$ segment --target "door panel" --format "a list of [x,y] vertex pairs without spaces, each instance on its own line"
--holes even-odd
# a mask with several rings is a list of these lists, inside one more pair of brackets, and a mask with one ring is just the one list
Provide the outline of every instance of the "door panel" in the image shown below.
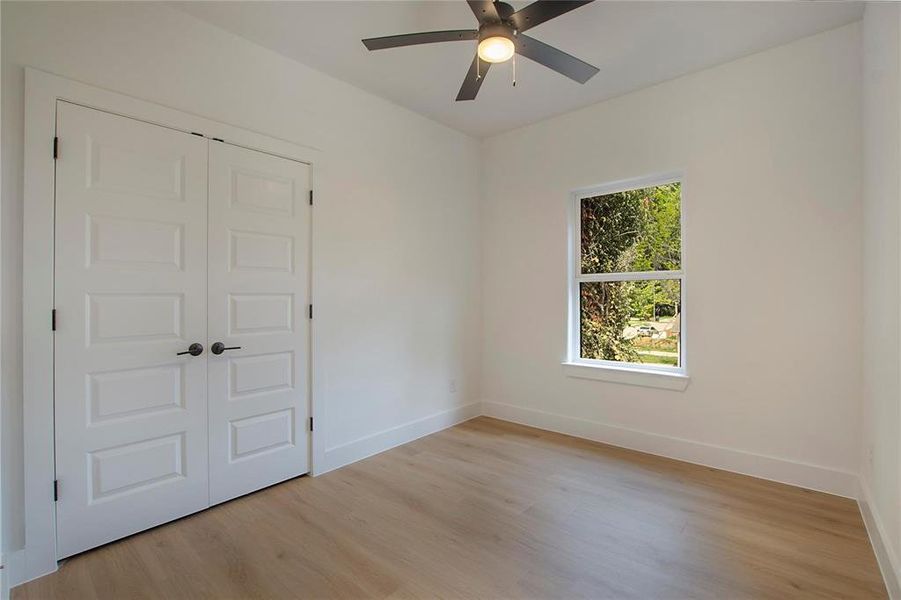
[[209,267],[209,341],[241,348],[209,356],[210,464],[210,491],[212,505],[309,471],[309,434],[306,425],[309,414],[308,376],[309,354],[309,250],[310,244],[309,165],[225,144],[210,144]]
[[56,462],[60,493],[57,508],[59,557],[64,557],[205,508],[208,504],[207,383],[206,356],[175,356],[193,342],[206,344],[207,204],[207,139],[63,102],[58,103],[60,154],[56,169],[55,304],[58,313],[55,340],[55,398]]

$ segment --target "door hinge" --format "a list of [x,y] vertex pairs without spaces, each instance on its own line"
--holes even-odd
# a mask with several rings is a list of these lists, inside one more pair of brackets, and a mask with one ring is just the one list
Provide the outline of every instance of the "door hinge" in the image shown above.
[[311,303],[309,306],[309,319],[312,319],[313,317],[313,306]]
[[59,497],[59,487],[58,480],[54,480],[53,485],[53,499],[55,502],[58,501]]
[[51,329],[52,331],[56,331],[57,318],[56,313],[56,309],[52,309],[51,314]]
[[309,205],[312,206],[313,204],[313,197],[314,193],[312,189],[309,192]]
[[211,137],[210,139],[214,141],[220,142],[224,143],[224,139],[215,137]]
[[309,430],[312,432],[314,429],[314,425],[313,417],[309,417]]
[[54,137],[53,144],[53,158],[55,161],[58,157],[59,138],[58,137]]

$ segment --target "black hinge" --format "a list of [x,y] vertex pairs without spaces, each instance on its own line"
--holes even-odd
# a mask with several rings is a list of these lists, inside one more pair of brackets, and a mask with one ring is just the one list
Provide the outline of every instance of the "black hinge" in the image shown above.
[[311,303],[309,306],[309,319],[312,319],[313,317],[313,306]]
[[313,417],[309,417],[309,430],[312,432],[314,428],[313,427]]
[[309,205],[313,206],[313,191],[312,188],[309,192]]
[[205,136],[201,133],[197,132],[191,132],[190,131],[191,135],[202,137],[204,137]]
[[54,137],[53,144],[53,158],[54,160],[58,158],[58,153],[59,139],[58,137]]
[[56,325],[57,321],[56,314],[56,309],[52,309],[51,314],[51,327],[52,331],[56,331]]
[[59,495],[59,489],[58,480],[54,480],[53,485],[53,499],[54,501],[58,501]]
[[221,138],[213,137],[209,138],[213,140],[213,141],[222,142],[224,143],[224,140]]

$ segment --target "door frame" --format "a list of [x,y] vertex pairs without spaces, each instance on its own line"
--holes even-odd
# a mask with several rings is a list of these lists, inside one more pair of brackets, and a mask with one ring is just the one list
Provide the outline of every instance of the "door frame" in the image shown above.
[[[12,587],[57,570],[56,525],[53,484],[55,477],[54,444],[54,372],[51,312],[54,306],[54,251],[55,161],[53,157],[57,104],[60,100],[184,132],[198,134],[253,150],[309,164],[311,168],[310,185],[318,202],[324,158],[320,150],[226,124],[27,67],[25,67],[23,279],[23,378],[25,547],[20,551],[15,572],[8,573]],[[315,327],[310,322],[309,386],[310,414],[317,424],[310,440],[311,475],[323,472],[325,447],[323,418],[325,412],[316,390],[314,370]],[[310,241],[310,303],[314,302],[316,290],[313,286],[314,218],[311,212]],[[65,140],[61,140],[60,153],[65,152]]]

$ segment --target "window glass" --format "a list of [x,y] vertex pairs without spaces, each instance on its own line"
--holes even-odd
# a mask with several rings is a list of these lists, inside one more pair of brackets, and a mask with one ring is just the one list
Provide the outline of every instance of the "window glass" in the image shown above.
[[681,266],[680,182],[584,198],[580,200],[581,260],[581,274],[679,270]]
[[584,359],[603,360],[680,367],[681,326],[681,283],[678,279],[602,282],[584,282],[580,284],[580,357]]

